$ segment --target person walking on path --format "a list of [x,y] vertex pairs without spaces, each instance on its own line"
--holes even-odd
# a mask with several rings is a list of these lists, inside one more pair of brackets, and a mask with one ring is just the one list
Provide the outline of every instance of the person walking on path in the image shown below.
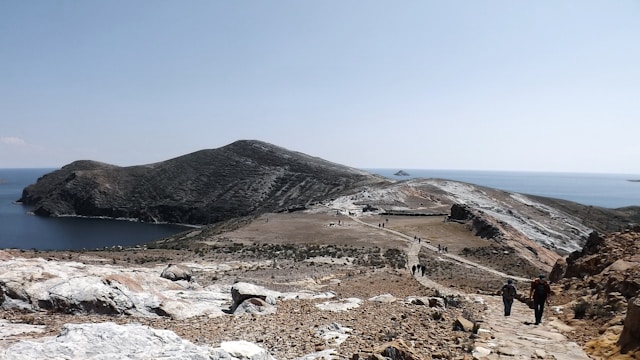
[[512,279],[508,279],[506,285],[505,283],[501,289],[501,294],[503,299],[504,309],[504,316],[510,316],[510,314],[513,302],[517,294],[517,291],[514,284]]
[[533,300],[535,319],[535,325],[541,324],[545,303],[549,303],[551,292],[549,284],[545,279],[545,275],[540,273],[539,277],[531,282],[531,286],[529,294],[529,300]]

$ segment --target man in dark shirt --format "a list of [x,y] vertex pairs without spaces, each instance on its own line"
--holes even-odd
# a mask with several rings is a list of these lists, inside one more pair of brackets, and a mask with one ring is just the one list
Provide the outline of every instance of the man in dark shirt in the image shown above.
[[533,301],[534,306],[535,322],[535,326],[541,323],[545,303],[549,303],[551,292],[549,284],[545,279],[545,274],[540,274],[538,278],[532,281],[529,295],[529,299]]

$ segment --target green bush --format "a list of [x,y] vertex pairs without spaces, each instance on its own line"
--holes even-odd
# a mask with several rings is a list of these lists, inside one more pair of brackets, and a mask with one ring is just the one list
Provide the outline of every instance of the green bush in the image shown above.
[[583,300],[581,300],[578,302],[573,306],[574,316],[575,319],[583,319],[586,315],[589,310],[590,310],[591,306],[590,304]]

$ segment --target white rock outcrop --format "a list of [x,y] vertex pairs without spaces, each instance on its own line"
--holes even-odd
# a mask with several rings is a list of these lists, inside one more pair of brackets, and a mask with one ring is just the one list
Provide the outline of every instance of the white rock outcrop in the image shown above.
[[201,315],[218,316],[224,314],[223,309],[228,308],[231,300],[228,286],[212,286],[203,288],[194,283],[183,281],[173,281],[160,277],[161,267],[121,267],[109,265],[89,265],[77,262],[49,261],[39,258],[14,258],[0,262],[0,290],[4,295],[3,308],[20,308],[30,310],[51,310],[59,312],[75,314],[91,313],[145,316],[156,316],[161,315],[179,319]]
[[90,324],[65,324],[59,336],[43,338],[36,341],[20,341],[4,349],[0,349],[0,359],[15,360],[52,359],[116,360],[120,359],[139,360],[146,359],[205,360],[230,359],[273,360],[274,358],[265,350],[254,344],[243,341],[229,342],[222,343],[220,347],[198,346],[177,336],[174,332],[166,330],[160,330],[137,324],[118,325],[113,322]]
[[320,303],[315,305],[318,309],[325,311],[330,311],[334,312],[347,311],[354,308],[358,308],[362,304],[362,300],[357,298],[346,298],[342,299]]

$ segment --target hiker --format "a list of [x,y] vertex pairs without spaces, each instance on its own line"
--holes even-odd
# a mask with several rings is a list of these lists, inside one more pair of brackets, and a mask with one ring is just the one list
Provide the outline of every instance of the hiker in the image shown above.
[[503,299],[504,307],[504,316],[510,316],[510,314],[513,302],[517,294],[517,291],[514,284],[512,279],[508,279],[506,284],[503,285],[500,291]]
[[424,277],[426,269],[426,266],[422,265],[421,266],[421,275]]
[[441,246],[442,245],[438,244],[438,253],[442,252],[441,251]]
[[412,268],[412,275],[415,275],[416,269],[416,265],[413,265]]
[[539,277],[531,282],[531,286],[529,294],[529,300],[533,300],[535,319],[535,326],[541,323],[545,303],[549,303],[551,291],[549,284],[545,279],[545,275],[540,273]]

